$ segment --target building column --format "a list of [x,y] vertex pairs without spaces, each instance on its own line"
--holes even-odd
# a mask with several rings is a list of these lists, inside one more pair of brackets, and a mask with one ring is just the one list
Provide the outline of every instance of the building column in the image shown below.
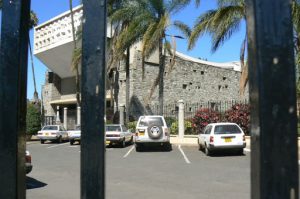
[[179,140],[181,140],[182,141],[184,137],[184,133],[185,129],[184,124],[184,102],[183,100],[179,100],[178,103],[179,110],[178,113],[178,136]]
[[60,124],[61,123],[59,115],[59,106],[57,106],[56,119],[56,124]]
[[119,106],[119,118],[120,124],[124,125],[124,119],[125,105],[124,106],[123,104]]
[[64,127],[67,131],[67,112],[68,108],[66,106],[64,109],[64,120],[63,118],[64,122],[63,125],[64,123]]
[[81,107],[77,107],[77,125],[80,125],[81,123]]

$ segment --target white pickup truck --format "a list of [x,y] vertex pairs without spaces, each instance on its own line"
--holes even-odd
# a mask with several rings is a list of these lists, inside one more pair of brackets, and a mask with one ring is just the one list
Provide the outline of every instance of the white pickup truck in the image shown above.
[[80,144],[81,136],[81,129],[80,125],[77,125],[74,130],[69,130],[68,133],[70,144],[71,145],[72,145],[76,142],[74,141],[78,141]]

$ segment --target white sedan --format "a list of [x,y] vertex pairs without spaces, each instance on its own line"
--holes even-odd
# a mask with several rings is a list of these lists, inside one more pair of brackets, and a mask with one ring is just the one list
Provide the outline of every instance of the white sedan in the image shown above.
[[233,123],[212,123],[207,125],[203,131],[198,136],[198,140],[199,150],[204,150],[206,155],[211,155],[213,151],[222,150],[236,150],[239,154],[243,155],[243,150],[246,146],[245,135],[243,131],[237,124]]
[[65,130],[63,126],[59,125],[46,125],[48,126],[44,126],[41,131],[38,131],[38,135],[37,136],[40,140],[41,144],[45,144],[43,143],[47,140],[56,141],[60,143],[64,140],[68,140],[68,134],[66,130]]

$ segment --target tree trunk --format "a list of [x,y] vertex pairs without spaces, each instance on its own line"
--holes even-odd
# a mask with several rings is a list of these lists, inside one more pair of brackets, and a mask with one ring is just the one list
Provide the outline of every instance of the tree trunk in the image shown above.
[[[76,77],[75,75],[76,85],[76,99],[77,107],[80,107],[81,102],[80,101],[80,81],[78,65],[76,65],[75,68],[75,73]],[[74,20],[73,11],[73,6],[72,1],[74,0],[69,0],[70,13],[71,19],[72,32],[74,47],[74,53],[77,49],[76,37],[75,32]]]
[[164,77],[165,69],[164,56],[162,50],[163,52],[163,46],[162,48],[163,42],[162,37],[159,41],[159,114],[162,115],[163,115],[164,97]]
[[126,124],[128,124],[129,120],[129,112],[130,106],[129,108],[130,101],[129,103],[130,99],[130,48],[127,48],[126,57],[126,70],[125,68],[126,72]]
[[33,55],[31,45],[30,38],[28,34],[28,40],[29,50],[31,62],[32,72],[33,79],[34,85],[34,94],[33,99],[36,105],[39,101],[38,94],[36,87],[36,83],[35,76],[34,68]]

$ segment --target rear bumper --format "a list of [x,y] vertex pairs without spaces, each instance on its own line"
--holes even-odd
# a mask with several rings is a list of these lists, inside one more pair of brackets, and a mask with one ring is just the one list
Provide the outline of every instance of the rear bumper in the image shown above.
[[225,150],[229,149],[227,150],[231,149],[235,150],[235,149],[239,150],[237,149],[242,149],[246,147],[246,143],[241,144],[243,145],[216,145],[218,146],[210,144],[209,143],[208,149],[211,150]]
[[70,135],[69,140],[77,140],[75,141],[81,140],[81,136],[71,136]]
[[26,174],[30,173],[32,170],[32,164],[30,163],[25,163],[26,170]]
[[135,139],[135,143],[170,143],[170,139],[169,137],[165,137],[161,139],[156,139],[158,140],[154,139],[144,139],[137,137]]
[[59,135],[55,135],[53,136],[37,136],[38,139],[43,140],[55,140],[59,138]]
[[125,139],[122,137],[106,137],[106,141],[112,143],[119,143],[123,141]]

